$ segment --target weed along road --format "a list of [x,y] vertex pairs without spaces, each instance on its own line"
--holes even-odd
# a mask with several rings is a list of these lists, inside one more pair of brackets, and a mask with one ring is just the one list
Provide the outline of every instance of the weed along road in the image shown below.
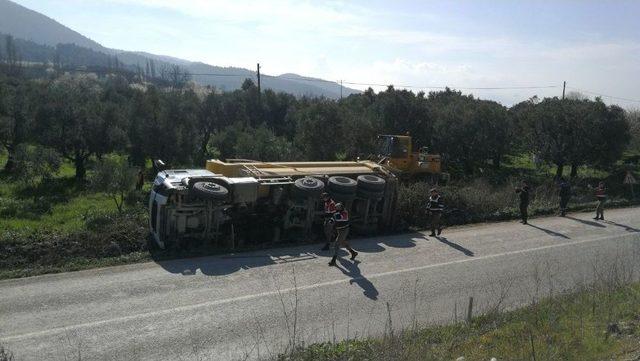
[[467,318],[469,298],[473,297],[472,314],[508,308],[589,283],[596,277],[636,277],[640,258],[640,208],[607,210],[605,221],[593,221],[590,213],[572,214],[565,218],[554,217],[534,219],[527,225],[511,222],[446,229],[439,239],[420,233],[396,235],[353,240],[352,245],[360,254],[354,264],[343,252],[337,268],[327,266],[331,253],[318,251],[321,245],[309,245],[268,251],[124,266],[4,281],[0,281],[0,343],[12,350],[18,360],[57,360],[70,359],[107,360],[142,359],[146,360],[270,358],[296,345],[366,336],[376,336],[429,322],[450,322]]

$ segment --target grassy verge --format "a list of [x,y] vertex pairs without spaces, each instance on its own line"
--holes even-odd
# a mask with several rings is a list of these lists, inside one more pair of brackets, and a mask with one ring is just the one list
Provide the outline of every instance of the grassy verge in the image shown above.
[[381,338],[343,341],[339,343],[322,343],[300,348],[289,354],[278,356],[279,360],[455,360],[463,356],[465,360],[490,360],[494,357],[498,360],[605,360],[614,359],[637,360],[640,356],[640,283],[613,289],[608,287],[594,288],[545,300],[514,311],[475,318],[472,322],[445,326],[436,326],[402,332],[397,335],[388,334]]

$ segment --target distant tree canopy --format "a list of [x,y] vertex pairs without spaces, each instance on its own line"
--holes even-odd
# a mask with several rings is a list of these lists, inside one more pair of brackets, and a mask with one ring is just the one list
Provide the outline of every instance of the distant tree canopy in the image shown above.
[[572,166],[571,175],[575,176],[578,166],[585,164],[606,168],[620,158],[630,139],[629,126],[622,109],[616,106],[607,106],[600,100],[593,101],[585,99],[567,99],[549,98],[536,104],[530,103],[519,104],[514,107],[519,109],[521,125],[529,149],[539,156],[543,160],[558,166],[558,177],[562,174],[564,165]]
[[77,179],[84,179],[89,160],[98,159],[113,152],[127,154],[131,166],[142,166],[150,159],[160,158],[172,166],[202,166],[205,159],[214,157],[277,160],[320,160],[353,159],[376,153],[377,134],[411,134],[414,141],[414,148],[427,147],[430,152],[442,154],[446,166],[452,171],[470,175],[487,167],[500,167],[506,155],[535,154],[541,160],[558,166],[559,172],[567,165],[575,175],[577,167],[583,165],[605,168],[619,160],[631,139],[630,130],[637,133],[637,113],[629,113],[616,106],[608,106],[598,99],[594,101],[582,97],[531,99],[508,108],[496,102],[478,99],[451,89],[425,94],[390,88],[378,93],[369,90],[337,100],[318,98],[299,98],[269,90],[259,92],[255,84],[247,78],[241,89],[231,92],[185,86],[185,74],[179,69],[156,69],[148,62],[142,73],[156,72],[165,79],[164,85],[145,83],[144,79],[113,74],[97,77],[89,75],[52,75],[46,78],[28,78],[19,74],[0,72],[0,145],[10,154],[5,170],[15,172],[14,154],[19,144],[45,147],[75,164]]

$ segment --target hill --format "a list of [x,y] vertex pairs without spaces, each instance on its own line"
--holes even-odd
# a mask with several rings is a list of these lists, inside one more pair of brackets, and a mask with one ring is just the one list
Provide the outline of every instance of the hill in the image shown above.
[[107,53],[111,52],[111,50],[46,16],[8,0],[0,0],[0,33],[10,34],[17,38],[31,41],[38,44],[44,45],[55,46],[60,43],[73,44],[90,49]]
[[[138,67],[144,71],[150,61],[159,74],[163,68],[178,65],[192,75],[192,79],[197,83],[204,86],[211,86],[224,91],[232,91],[238,89],[246,78],[256,79],[255,71],[234,67],[222,67],[163,55],[159,55],[138,51],[125,51],[107,48],[75,31],[44,15],[8,0],[0,0],[0,35],[7,34],[16,38],[16,47],[22,60],[33,62],[53,62],[56,57],[63,60],[65,66],[70,67],[84,66],[97,67],[110,66],[116,62],[126,69],[133,70]],[[285,74],[274,76],[263,74],[261,81],[263,89],[271,89],[278,92],[284,92],[299,96],[338,98],[341,94],[341,87],[337,83],[315,78],[309,78],[294,74]],[[359,92],[359,90],[342,87],[343,96]],[[4,41],[0,41],[0,57],[4,50]]]

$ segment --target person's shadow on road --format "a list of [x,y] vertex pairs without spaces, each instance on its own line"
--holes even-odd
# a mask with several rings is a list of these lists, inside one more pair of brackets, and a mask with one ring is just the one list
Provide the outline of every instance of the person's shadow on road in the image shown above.
[[527,224],[528,226],[538,229],[552,236],[559,237],[567,239],[569,239],[571,238],[561,233],[557,232],[544,228],[528,223]]
[[436,237],[436,239],[442,243],[443,243],[465,254],[466,256],[473,257],[475,256],[474,252],[460,245],[450,241],[445,237],[439,236]]
[[563,217],[577,222],[596,227],[605,228],[607,227],[599,223],[591,221],[580,219],[569,216],[568,216]]
[[363,290],[363,294],[368,298],[373,300],[377,300],[379,293],[373,283],[363,276],[358,266],[360,262],[358,261],[351,262],[347,260],[340,258],[340,264],[344,267],[336,266],[340,271],[352,279],[348,282],[351,284],[357,284]]
[[624,228],[627,232],[631,232],[633,233],[640,232],[640,229],[635,228],[624,224],[617,223],[612,221],[606,220],[605,223],[611,224],[616,226]]

